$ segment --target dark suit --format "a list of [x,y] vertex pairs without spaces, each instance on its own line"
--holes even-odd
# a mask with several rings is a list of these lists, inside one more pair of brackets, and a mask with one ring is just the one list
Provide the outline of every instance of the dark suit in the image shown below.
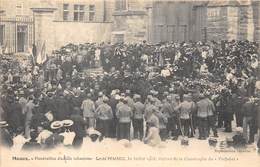
[[6,147],[11,147],[13,146],[13,142],[12,138],[10,134],[7,130],[8,129],[2,128],[0,128],[0,140],[1,146]]
[[70,118],[73,122],[74,122],[72,126],[72,130],[74,131],[76,135],[73,141],[73,146],[76,148],[80,147],[82,145],[83,141],[83,137],[87,136],[86,135],[85,128],[85,122],[82,116],[77,114],[72,114]]

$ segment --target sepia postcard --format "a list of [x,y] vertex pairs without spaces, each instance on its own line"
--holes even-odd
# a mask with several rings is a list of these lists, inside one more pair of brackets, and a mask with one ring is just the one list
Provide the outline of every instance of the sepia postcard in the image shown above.
[[241,167],[259,167],[260,161],[260,0],[0,0],[0,167],[59,167],[63,166],[120,167],[180,167],[184,166],[201,167]]

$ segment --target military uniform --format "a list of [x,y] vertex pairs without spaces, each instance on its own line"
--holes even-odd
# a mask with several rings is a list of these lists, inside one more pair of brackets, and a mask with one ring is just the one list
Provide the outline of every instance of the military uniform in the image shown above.
[[207,121],[208,113],[209,103],[207,99],[206,98],[202,98],[201,100],[197,102],[197,115],[199,123],[199,139],[203,139],[203,140],[207,138],[208,134],[208,119]]
[[94,127],[95,123],[95,106],[94,102],[90,99],[89,98],[85,100],[82,103],[81,108],[83,111],[83,116],[86,122],[87,128],[92,127]]
[[184,101],[179,104],[175,110],[178,110],[180,114],[181,127],[179,128],[183,128],[184,132],[183,132],[184,134],[182,135],[186,136],[190,136],[190,132],[191,126],[190,128],[191,123],[190,125],[191,117],[191,113],[194,107],[192,102],[189,102],[184,99]]
[[123,104],[119,106],[117,111],[116,115],[119,121],[119,139],[125,139],[130,140],[130,131],[131,119],[133,115],[131,108],[126,104]]
[[100,105],[99,106],[96,110],[97,117],[99,121],[99,127],[96,129],[101,132],[102,136],[108,137],[110,136],[109,132],[110,134],[111,121],[112,123],[113,115],[112,109],[108,104],[104,103]]
[[134,134],[134,138],[137,139],[138,137],[138,133],[139,135],[139,139],[142,140],[143,136],[143,119],[144,111],[145,107],[144,104],[139,101],[138,101],[134,103],[133,116],[133,122]]

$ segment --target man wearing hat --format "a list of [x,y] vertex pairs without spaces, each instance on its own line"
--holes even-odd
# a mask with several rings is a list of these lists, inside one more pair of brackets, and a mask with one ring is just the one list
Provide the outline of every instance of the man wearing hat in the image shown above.
[[174,108],[172,104],[170,103],[172,103],[172,99],[170,95],[166,95],[166,97],[162,105],[161,112],[164,113],[165,117],[166,115],[167,121],[166,127],[167,131],[167,137],[168,137],[170,130],[173,133],[172,129],[174,125],[173,126],[173,122],[171,118],[173,111],[174,113]]
[[87,97],[86,98],[82,103],[81,108],[83,111],[83,115],[84,119],[86,122],[86,129],[88,129],[90,127],[94,127],[95,123],[95,104],[91,99],[91,94],[89,93],[87,93]]
[[237,127],[241,127],[243,126],[243,122],[242,107],[244,103],[244,99],[243,97],[239,95],[234,93],[233,95],[232,93],[232,109],[235,113],[236,121],[236,125]]
[[218,134],[216,124],[216,110],[215,105],[211,99],[209,98],[209,94],[207,94],[206,99],[208,102],[209,107],[208,110],[208,125],[209,129],[208,129],[210,133],[210,129],[212,129],[214,137],[218,137]]
[[72,144],[74,148],[80,148],[83,142],[83,138],[86,136],[85,123],[84,119],[81,115],[81,111],[80,108],[76,107],[74,107],[72,114],[70,117],[70,118],[73,122],[73,124],[71,128],[75,133],[76,134]]
[[127,103],[127,99],[125,98],[123,98],[123,104],[120,105],[117,109],[116,115],[119,121],[119,140],[124,139],[130,140],[130,131],[131,119],[133,115],[133,113],[131,109],[128,105]]
[[96,109],[99,105],[103,104],[103,95],[104,97],[103,92],[99,92],[98,94],[98,98],[95,103]]
[[0,121],[0,140],[1,146],[8,148],[12,147],[13,145],[13,140],[10,134],[6,128],[8,127],[8,125],[6,121]]
[[159,110],[162,106],[162,102],[157,98],[159,92],[157,91],[153,91],[153,98],[154,104]]
[[102,135],[102,136],[109,137],[110,135],[110,131],[111,123],[113,119],[113,114],[112,109],[108,104],[109,100],[108,97],[104,96],[103,99],[103,103],[99,105],[95,112],[99,121],[99,127],[97,127],[98,131],[100,131]]
[[19,98],[20,96],[19,101],[19,102],[22,108],[22,112],[24,115],[25,111],[25,107],[27,103],[27,99],[25,97],[24,92],[25,91],[21,90],[17,93],[19,93]]
[[[139,138],[141,140],[143,139],[143,118],[145,106],[144,105],[141,101],[141,96],[137,94],[135,94],[133,98],[135,103],[134,102],[133,115],[133,124],[134,134],[134,138],[137,139]],[[139,134],[139,137],[138,136]]]
[[168,122],[168,120],[165,113],[164,113],[160,110],[156,110],[154,113],[154,115],[158,118],[159,122],[159,133],[162,140],[164,141],[166,140],[168,136],[167,132],[167,128],[166,127],[168,126],[166,126]]
[[111,124],[110,131],[111,136],[109,137],[115,138],[116,136],[117,123],[118,121],[116,115],[116,108],[118,103],[120,99],[120,97],[117,93],[119,93],[119,89],[117,92],[114,93],[116,94],[112,94],[112,92],[109,100],[109,104],[108,102],[109,105],[112,109],[113,115],[113,119]]
[[199,98],[201,99],[197,102],[197,115],[199,123],[199,139],[202,140],[206,140],[206,139],[208,135],[208,119],[207,121],[208,114],[208,110],[210,107],[210,105],[204,94],[200,94]]
[[22,108],[18,101],[20,99],[16,96],[9,102],[8,103],[6,107],[7,117],[7,123],[9,124],[9,128],[13,130],[11,131],[15,133],[18,127],[23,126],[24,121],[23,118]]
[[[254,98],[250,97],[251,98],[247,98],[245,103],[244,103],[242,107],[243,119],[243,135],[246,140],[247,143],[250,144],[254,142],[255,126],[255,120],[257,115],[256,113],[256,109],[254,101]],[[249,135],[248,132],[248,126],[249,128]]]
[[149,122],[153,122],[155,126],[155,127],[159,128],[159,122],[158,118],[153,114],[158,110],[157,106],[156,108],[153,103],[154,103],[153,97],[149,96],[147,96],[147,104],[145,106],[144,116],[146,123],[146,135],[148,134],[149,128]]
[[180,118],[181,128],[185,131],[182,131],[184,136],[191,136],[191,126],[190,128],[191,122],[191,114],[193,110],[194,112],[195,104],[190,100],[191,98],[191,96],[186,94],[184,94],[183,98],[183,102],[180,103],[175,109],[177,112],[178,110],[180,114]]
[[62,92],[59,92],[59,94],[55,101],[55,111],[53,111],[54,117],[57,120],[64,120],[69,118],[72,112],[73,108],[72,104],[68,98],[68,95],[66,99],[66,96],[65,98]]
[[130,90],[126,90],[126,92],[125,93],[128,104],[128,105],[132,110],[134,107],[134,102],[131,96],[131,91]]

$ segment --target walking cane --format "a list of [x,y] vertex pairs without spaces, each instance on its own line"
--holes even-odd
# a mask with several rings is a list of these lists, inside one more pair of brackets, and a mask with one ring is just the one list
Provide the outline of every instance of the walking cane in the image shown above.
[[181,125],[181,121],[179,116],[178,115],[178,120],[180,129],[182,136],[183,137],[184,137],[184,133]]
[[190,119],[191,131],[191,135],[194,136],[194,129],[193,122],[192,115],[191,113]]

